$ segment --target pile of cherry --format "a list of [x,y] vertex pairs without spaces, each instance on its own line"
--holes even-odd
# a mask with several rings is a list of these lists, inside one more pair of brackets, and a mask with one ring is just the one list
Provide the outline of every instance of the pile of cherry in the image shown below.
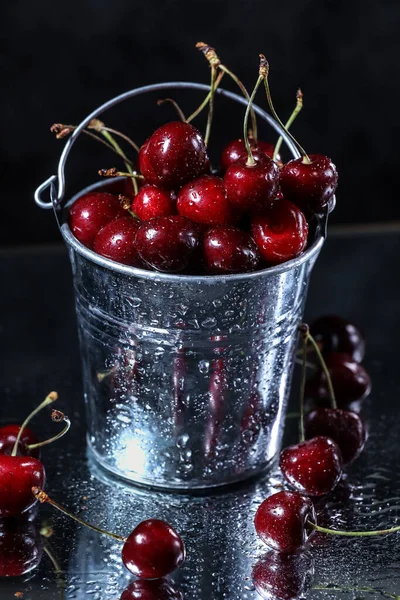
[[[270,99],[266,61],[263,56],[260,63],[260,75],[252,96],[246,95],[249,102],[244,119],[243,138],[230,141],[221,154],[219,171],[212,168],[207,149],[213,111],[213,98],[216,86],[212,84],[208,102],[209,108],[208,128],[204,137],[180,112],[182,120],[169,122],[155,130],[138,150],[138,171],[133,171],[122,150],[117,151],[128,167],[133,184],[122,196],[95,191],[78,198],[69,210],[69,226],[75,237],[84,245],[98,254],[123,264],[170,273],[199,274],[207,275],[245,273],[286,262],[300,255],[307,246],[310,220],[325,209],[337,187],[338,175],[335,166],[328,157],[317,154],[307,155],[301,146],[292,138],[302,154],[301,158],[291,160],[283,164],[273,145],[251,136],[247,125],[253,99],[260,83],[264,81],[272,114],[278,119]],[[96,119],[91,128],[106,135],[116,148],[110,131],[129,139],[124,135],[107,128]],[[56,124],[51,129],[63,138],[75,128]],[[122,173],[114,169],[102,169],[100,174],[114,176]],[[216,71],[224,65],[210,63]]]

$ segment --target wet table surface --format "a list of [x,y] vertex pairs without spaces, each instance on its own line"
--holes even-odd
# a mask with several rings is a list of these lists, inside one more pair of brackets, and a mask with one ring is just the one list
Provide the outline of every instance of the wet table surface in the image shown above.
[[[183,567],[172,575],[173,584],[186,600],[248,600],[278,597],[257,592],[252,575],[255,565],[269,565],[289,588],[288,566],[271,556],[257,539],[253,527],[253,516],[260,502],[281,484],[277,468],[269,476],[222,493],[200,497],[162,493],[126,486],[97,469],[85,456],[85,420],[70,268],[65,250],[61,247],[7,250],[0,253],[2,291],[0,295],[0,344],[1,350],[0,423],[19,422],[53,388],[59,392],[58,408],[70,415],[73,425],[70,435],[42,452],[48,476],[47,489],[53,497],[88,519],[120,534],[127,534],[141,520],[151,517],[162,518],[174,524],[186,542],[188,557]],[[357,323],[367,334],[367,353],[365,364],[372,377],[373,391],[361,410],[370,433],[363,455],[347,471],[346,479],[331,496],[318,504],[320,523],[348,529],[379,528],[400,523],[400,494],[398,409],[400,385],[398,341],[400,337],[400,285],[399,281],[400,231],[388,230],[337,231],[332,233],[315,267],[307,304],[307,320],[326,313],[337,313]],[[40,565],[22,578],[0,578],[0,599],[6,600],[21,596],[25,600],[89,600],[118,599],[132,579],[122,566],[120,555],[121,544],[83,528],[46,506],[41,506],[35,521],[28,528],[28,536],[40,554],[42,543],[38,533],[43,524],[51,525],[55,533],[46,541],[58,569],[44,552]],[[297,558],[297,580],[305,584],[307,598],[396,598],[400,591],[400,534],[376,538],[352,539],[315,536],[307,551]],[[50,434],[51,428],[43,416],[35,421],[34,428],[41,435]],[[289,418],[286,434],[287,442],[296,440],[296,421]],[[293,388],[292,410],[296,410],[297,391]],[[7,549],[8,559],[16,549],[11,546]],[[287,588],[285,598],[293,598]],[[5,560],[0,549],[0,562]]]

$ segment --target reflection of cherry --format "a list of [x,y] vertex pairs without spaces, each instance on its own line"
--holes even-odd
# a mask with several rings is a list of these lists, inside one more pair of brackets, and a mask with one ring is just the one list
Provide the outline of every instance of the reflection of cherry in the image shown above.
[[270,551],[255,564],[252,574],[254,586],[257,592],[262,598],[270,600],[296,600],[304,597],[311,587],[314,573],[314,566],[312,556],[307,553],[287,555],[278,553],[274,551]]
[[0,521],[0,577],[12,577],[24,575],[38,566],[41,560],[43,551],[43,541],[34,524],[27,522],[23,522],[12,519],[9,519]]
[[[5,454],[9,455],[11,454],[21,427],[20,425],[14,424],[6,425],[0,428],[0,454]],[[17,455],[23,455],[38,458],[41,450],[38,448],[30,449],[26,446],[33,444],[37,444],[39,441],[33,431],[25,427],[24,429],[18,446]]]
[[320,347],[323,354],[327,355],[333,352],[345,353],[350,357],[357,362],[361,362],[365,353],[365,341],[360,331],[350,322],[337,315],[325,315],[315,320],[310,326],[310,332]]
[[140,579],[131,583],[123,592],[120,600],[183,600],[183,596],[178,589],[165,579],[147,580]]

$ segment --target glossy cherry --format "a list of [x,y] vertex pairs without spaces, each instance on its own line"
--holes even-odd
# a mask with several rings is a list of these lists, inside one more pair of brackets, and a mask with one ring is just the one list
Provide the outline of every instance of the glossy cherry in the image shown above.
[[273,199],[278,187],[279,173],[279,168],[275,162],[266,156],[260,156],[253,165],[249,165],[246,156],[229,167],[224,176],[224,182],[228,199],[231,204],[239,210],[259,212],[265,208],[269,201]]
[[[233,164],[245,156],[248,157],[244,140],[240,138],[229,142],[222,151],[220,163],[221,165],[221,170],[224,172]],[[252,151],[257,150],[261,153],[265,154],[267,157],[272,158],[274,151],[274,145],[264,141],[258,140],[256,145],[250,137],[250,144]]]
[[41,560],[43,552],[43,539],[34,524],[29,522],[23,522],[12,519],[0,520],[0,577],[17,577],[25,574],[31,571],[37,567]]
[[204,267],[207,273],[214,274],[244,273],[256,270],[259,266],[261,261],[259,251],[252,237],[246,232],[232,226],[220,225],[207,230],[203,237],[202,244],[202,251]]
[[[371,380],[365,368],[360,364],[351,359],[348,355],[340,353],[331,353],[326,358],[326,364],[330,374],[338,406],[343,409],[351,403],[364,399],[371,392]],[[306,392],[308,396],[325,402],[330,398],[325,375],[321,369],[307,382]]]
[[174,193],[169,190],[165,190],[155,185],[145,185],[140,189],[138,193],[133,199],[131,207],[133,211],[143,222],[153,218],[176,214],[176,197]]
[[192,258],[193,253],[199,243],[199,231],[195,224],[182,216],[176,215],[177,216],[159,217],[146,222],[142,223],[137,232],[136,237],[136,245],[139,255],[143,262],[158,270],[172,273],[181,271],[188,266]]
[[9,456],[4,454],[0,456],[0,517],[18,516],[27,511],[37,502],[32,493],[32,487],[36,486],[43,487],[45,483],[45,470],[43,464],[35,458],[26,456]]
[[275,199],[266,206],[262,214],[255,216],[251,223],[251,233],[256,243],[262,258],[270,265],[280,264],[296,257],[303,252],[307,244],[308,230],[308,225],[305,216],[297,206],[285,199]]
[[359,415],[351,411],[339,409],[323,408],[319,408],[307,414],[305,418],[305,431],[306,439],[310,439],[319,436],[325,436],[333,440],[338,446],[340,450],[344,464],[348,464],[354,461],[360,454],[364,447],[366,439],[366,433],[364,425]]
[[108,258],[116,262],[132,266],[139,266],[142,264],[139,258],[135,240],[137,231],[140,225],[140,221],[125,213],[125,216],[121,217],[110,222],[101,229],[96,236],[93,243],[93,250],[98,254]]
[[183,187],[178,194],[177,201],[177,209],[179,214],[190,219],[195,222],[208,225],[232,223],[234,213],[231,206],[228,201],[224,183],[222,179],[218,177],[209,175],[205,175],[190,182]]
[[124,564],[128,570],[139,578],[148,579],[154,579],[166,576],[179,567],[185,561],[185,547],[180,537],[177,533],[169,524],[164,521],[156,519],[149,519],[139,524],[128,537],[125,542],[122,551],[122,559]]
[[285,198],[295,203],[304,211],[318,212],[327,204],[334,194],[338,183],[338,174],[335,166],[329,158],[325,156],[317,154],[309,155],[310,163],[303,158],[294,159],[283,165],[280,174],[280,187]]
[[314,562],[312,557],[309,553],[287,554],[278,553],[274,551],[270,551],[266,555],[259,559],[253,568],[252,575],[254,586],[261,598],[271,600],[297,600],[300,598],[305,598],[308,592],[311,588],[314,574]]
[[320,496],[328,493],[332,491],[341,478],[342,472],[342,457],[339,448],[335,442],[329,438],[324,436],[319,436],[314,438],[283,449],[280,455],[280,468],[285,478],[296,491],[312,496]]
[[124,591],[120,599],[121,600],[183,600],[183,597],[180,591],[170,582],[166,579],[146,580],[140,579],[131,583]]
[[115,218],[126,215],[117,197],[111,194],[91,192],[77,199],[69,210],[69,226],[74,236],[85,246],[92,248],[94,239],[99,231],[108,223]]
[[327,355],[333,352],[337,352],[347,354],[353,361],[360,362],[363,360],[365,352],[365,341],[363,336],[359,330],[351,323],[345,319],[337,315],[324,315],[315,320],[310,326],[310,332],[319,345],[323,354]]
[[169,189],[177,188],[207,171],[208,159],[205,145],[201,135],[197,129],[190,124],[178,121],[168,123],[158,128],[144,144],[139,153],[139,167],[147,182]]
[[308,527],[307,521],[316,522],[316,518],[313,503],[309,498],[296,492],[282,491],[268,497],[259,507],[255,516],[254,523],[257,534],[264,543],[276,551],[290,554],[295,552],[306,543],[312,532],[311,528]]
[[[11,425],[6,425],[0,428],[0,454],[4,454],[11,455],[13,449],[21,426],[16,424],[9,424]],[[33,444],[37,444],[39,441],[34,432],[28,428],[26,426],[23,431],[17,452],[18,455],[31,456],[35,458],[38,458],[40,454],[40,448],[29,449],[27,446]]]

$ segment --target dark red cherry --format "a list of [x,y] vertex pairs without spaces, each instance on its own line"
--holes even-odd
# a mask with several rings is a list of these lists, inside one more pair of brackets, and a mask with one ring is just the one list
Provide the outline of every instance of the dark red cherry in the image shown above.
[[338,174],[335,166],[329,157],[317,154],[313,154],[309,155],[311,162],[306,164],[303,158],[294,159],[285,164],[280,171],[280,187],[285,198],[295,203],[304,211],[319,212],[329,201],[334,194],[337,186],[338,178]]
[[285,491],[281,491],[267,498],[259,507],[256,513],[254,523],[257,534],[262,541],[276,551],[290,554],[295,552],[305,544],[312,533],[312,529],[307,526],[307,520],[316,523],[315,511],[312,501],[308,498],[296,492]]
[[333,352],[337,352],[346,354],[357,362],[362,362],[365,352],[365,341],[360,331],[351,323],[342,317],[335,315],[326,315],[320,317],[313,322],[310,327],[310,332],[318,343],[323,354],[327,355]]
[[271,201],[261,214],[256,216],[252,219],[251,228],[252,235],[256,243],[262,258],[270,265],[280,264],[296,257],[303,252],[307,244],[308,226],[305,216],[297,206],[285,199],[278,199]]
[[208,230],[204,235],[202,243],[203,259],[204,266],[207,272],[211,274],[219,274],[242,273],[253,271],[259,267],[260,263],[260,255],[253,239],[248,233],[232,226],[220,225]]
[[139,167],[146,180],[150,183],[171,189],[177,188],[207,171],[208,159],[205,145],[202,137],[198,130],[190,124],[182,122],[171,122],[162,126],[155,131],[142,147],[139,154]]
[[142,223],[138,230],[136,237],[136,244],[140,258],[146,263],[157,270],[174,273],[181,271],[189,265],[193,254],[199,243],[200,236],[198,227],[189,220],[182,216],[176,215],[177,216],[159,217],[146,222]]
[[125,212],[125,216],[121,217],[110,222],[101,229],[96,236],[93,243],[93,250],[98,254],[106,257],[116,262],[132,266],[140,266],[141,262],[138,256],[135,240],[137,231],[140,225],[140,221],[133,218]]
[[69,213],[69,225],[72,232],[77,239],[84,245],[91,248],[95,237],[100,230],[108,223],[116,218],[127,214],[121,206],[117,197],[111,194],[105,193],[97,193],[91,192],[78,199],[71,207]]
[[[233,164],[244,157],[247,153],[245,143],[243,139],[237,139],[228,143],[223,150],[221,157],[221,170],[224,172]],[[272,158],[274,151],[274,145],[259,139],[255,146],[254,140],[249,139],[252,151],[257,149],[257,150],[270,158]]]
[[140,579],[133,582],[126,588],[121,597],[120,600],[183,600],[183,596],[177,588],[166,579],[145,580]]
[[37,567],[41,560],[43,552],[43,540],[36,527],[31,523],[18,521],[14,519],[7,519],[0,521],[0,577],[17,577],[25,574],[31,571]]
[[254,211],[258,212],[263,209],[274,196],[277,190],[279,177],[279,168],[273,160],[265,156],[260,156],[253,166],[247,166],[247,159],[243,158],[229,167],[224,176],[224,182],[228,200],[235,207],[244,211]]
[[[18,435],[20,430],[20,425],[10,424],[11,425],[6,425],[0,428],[0,454],[4,454],[11,455]],[[35,458],[38,458],[40,454],[40,448],[36,448],[31,450],[27,449],[27,445],[35,444],[39,442],[39,441],[34,432],[28,428],[24,428],[21,438],[17,453],[18,455],[31,456]]]
[[177,201],[177,207],[179,214],[190,219],[195,222],[208,225],[219,224],[228,224],[232,222],[233,218],[233,212],[231,206],[228,201],[223,180],[218,177],[209,175],[205,175],[190,182],[183,187],[178,194]]
[[308,413],[305,419],[305,429],[306,439],[310,439],[319,436],[325,436],[333,440],[338,446],[340,450],[344,464],[348,464],[354,461],[360,454],[365,444],[366,438],[366,433],[364,425],[360,417],[355,412],[339,409],[323,408],[319,408]]
[[162,189],[155,185],[145,185],[133,199],[131,207],[134,212],[142,221],[146,221],[156,217],[165,216],[176,214],[176,198],[174,192]]
[[124,564],[129,571],[138,577],[144,579],[155,579],[163,577],[169,574],[179,567],[185,561],[185,548],[183,542],[178,534],[169,524],[164,521],[156,519],[149,519],[139,524],[128,537],[124,544],[122,552],[122,559]]
[[43,464],[35,458],[24,456],[10,456],[2,454],[0,457],[0,517],[18,516],[27,511],[37,502],[32,493],[32,487],[36,487],[43,488],[45,483],[45,470]]
[[280,455],[280,467],[283,474],[287,481],[299,492],[312,496],[320,496],[328,493],[333,490],[339,481],[342,474],[342,458],[338,445],[331,439],[324,436],[319,436],[314,438],[283,449]]
[[[343,409],[351,403],[364,399],[371,392],[371,380],[365,368],[360,364],[351,359],[348,355],[340,353],[332,353],[327,356],[325,360],[330,374],[338,406]],[[308,396],[325,401],[329,400],[329,392],[325,375],[321,369],[307,382],[306,392]]]
[[311,588],[314,574],[314,562],[312,557],[309,553],[292,554],[288,555],[271,551],[259,559],[253,568],[252,576],[255,589],[261,598],[271,600],[297,600],[301,598],[305,598],[308,592]]

